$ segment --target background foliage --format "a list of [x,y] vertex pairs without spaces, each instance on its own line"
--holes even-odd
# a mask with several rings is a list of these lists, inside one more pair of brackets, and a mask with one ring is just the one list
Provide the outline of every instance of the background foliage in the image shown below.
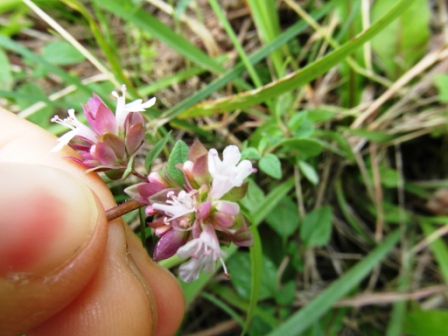
[[[56,134],[64,130],[48,123],[51,116],[79,106],[95,91],[107,102],[111,102],[110,92],[125,82],[132,98],[156,95],[157,107],[147,112],[149,144],[141,158],[141,164],[157,170],[167,160],[177,138],[189,143],[197,136],[210,148],[221,148],[232,143],[242,148],[244,158],[251,159],[260,171],[250,180],[248,194],[240,203],[251,222],[256,244],[251,250],[237,250],[233,245],[226,250],[231,280],[226,282],[221,275],[202,275],[196,283],[182,284],[188,307],[181,335],[337,335],[445,335],[447,318],[448,248],[445,238],[448,209],[446,143],[448,89],[447,6],[444,0],[333,0],[329,1],[221,0],[69,0],[55,1],[5,0],[0,3],[0,104]],[[137,232],[140,226],[137,214],[127,214],[126,219]],[[175,257],[160,263],[175,272],[180,260]],[[119,203],[125,199],[118,185],[110,183]],[[150,252],[153,239],[145,241]],[[142,237],[151,236],[148,227]]]

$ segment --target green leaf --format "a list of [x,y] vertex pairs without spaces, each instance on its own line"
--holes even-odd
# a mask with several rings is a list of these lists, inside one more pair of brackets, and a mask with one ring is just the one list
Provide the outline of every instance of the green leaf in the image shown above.
[[[22,110],[26,108],[31,104],[30,98],[35,102],[37,102],[41,100],[45,101],[47,98],[47,96],[41,86],[40,86],[35,83],[31,82],[27,82],[20,86],[14,91],[24,98],[22,99],[18,98],[16,102]],[[54,112],[53,106],[45,106],[26,119],[44,128],[48,128],[50,124],[50,120]]]
[[259,206],[259,204],[263,203],[264,202],[266,197],[265,196],[263,191],[253,180],[249,179],[247,192],[245,196],[240,202],[240,204],[246,208],[249,212],[251,212]]
[[54,41],[56,42],[51,42],[46,45],[45,46],[42,51],[42,57],[50,63],[57,65],[67,65],[76,64],[84,61],[85,57],[73,46],[69,43],[65,41]]
[[322,122],[329,120],[335,115],[335,112],[333,111],[324,110],[320,109],[315,109],[311,110],[305,110],[309,113],[308,114],[307,116],[309,120],[315,123]]
[[14,81],[9,60],[5,52],[1,49],[0,50],[0,65],[1,63],[0,70],[0,88],[3,90],[9,90],[12,88]]
[[[401,12],[399,17],[373,39],[372,40],[372,47],[384,67],[390,78],[396,78],[422,57],[426,51],[430,35],[429,25],[430,13],[430,6],[427,0],[418,0],[410,3],[410,6]],[[372,9],[372,22],[377,21],[396,4],[399,0],[376,0]]]
[[403,332],[407,335],[414,336],[426,336],[430,335],[439,336],[446,335],[447,331],[448,311],[444,310],[432,310],[428,311],[418,311],[409,313],[405,320]]
[[301,154],[308,156],[315,156],[321,153],[322,149],[322,145],[319,141],[312,139],[307,139],[294,138],[290,139],[284,140],[276,144],[276,147],[283,147],[289,149],[297,150]]
[[145,167],[147,171],[149,171],[151,167],[151,166],[155,160],[162,151],[166,144],[170,138],[171,134],[171,131],[166,134],[164,138],[160,140],[155,144],[153,146],[150,150],[146,156],[145,163]]
[[274,189],[265,197],[263,201],[256,204],[250,209],[250,216],[253,221],[253,225],[258,225],[277,207],[279,203],[290,191],[294,185],[294,180],[295,179],[291,178],[281,184]]
[[241,160],[245,159],[254,160],[258,160],[262,157],[261,156],[259,152],[256,148],[250,147],[246,148],[244,148],[241,153]]
[[[251,296],[252,280],[252,274],[251,259],[249,253],[245,252],[238,252],[230,258],[227,263],[228,268],[231,275],[231,281],[238,293],[244,298],[248,300]],[[276,274],[277,270],[273,262],[264,256],[262,259],[262,270],[261,285],[259,295],[259,299],[262,300],[274,297],[276,292]]]
[[247,192],[249,183],[245,182],[239,187],[235,187],[231,189],[231,190],[221,197],[221,200],[225,200],[234,202],[240,200],[245,197],[245,196]]
[[288,128],[289,129],[294,133],[294,137],[297,138],[304,138],[308,137],[313,133],[314,129],[314,125],[308,118],[308,112],[306,111],[302,111],[302,112],[294,114],[290,119],[287,124]]
[[359,284],[371,271],[392,249],[398,241],[400,237],[400,232],[396,231],[391,234],[368,255],[359,262],[335,281],[308,304],[290,317],[279,327],[269,334],[269,336],[295,336],[300,335],[317,321],[327,312],[332,308],[335,303],[359,285]]
[[344,128],[340,128],[343,129],[349,133],[376,143],[380,143],[385,142],[391,140],[394,136],[387,133],[388,132],[374,131],[363,129],[358,129]]
[[278,291],[276,297],[275,297],[277,304],[282,305],[290,305],[294,302],[295,298],[296,286],[294,281],[290,281],[286,283],[286,284],[283,288]]
[[322,246],[327,244],[329,240],[331,235],[332,223],[332,208],[329,206],[324,206],[314,210],[306,215],[301,226],[300,234],[301,238],[306,246],[310,247],[315,246]]
[[281,164],[279,159],[273,154],[269,153],[260,159],[259,164],[259,168],[265,173],[270,176],[274,178],[279,179],[282,177]]
[[286,239],[298,228],[299,224],[299,215],[298,211],[297,206],[289,197],[285,197],[268,215],[266,219],[267,223],[271,226],[273,230],[277,232],[282,238]]
[[179,185],[183,186],[185,183],[184,177],[182,171],[177,168],[176,169],[176,165],[181,164],[188,160],[188,153],[189,147],[183,141],[179,140],[176,143],[169,157],[167,167],[167,172]]
[[434,77],[434,82],[438,90],[439,94],[439,98],[440,102],[444,103],[448,103],[448,75],[444,74],[441,74]]
[[303,174],[312,184],[317,185],[319,182],[319,177],[314,167],[304,161],[299,161],[298,164],[298,166],[300,170]]

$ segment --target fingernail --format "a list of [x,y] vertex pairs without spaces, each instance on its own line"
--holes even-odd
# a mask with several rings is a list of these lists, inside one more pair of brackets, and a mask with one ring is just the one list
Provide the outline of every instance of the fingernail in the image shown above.
[[0,168],[0,276],[8,278],[19,275],[23,276],[42,275],[48,274],[62,266],[74,257],[88,241],[96,226],[98,219],[98,211],[93,194],[80,180],[60,170],[51,167],[23,164],[1,163]]

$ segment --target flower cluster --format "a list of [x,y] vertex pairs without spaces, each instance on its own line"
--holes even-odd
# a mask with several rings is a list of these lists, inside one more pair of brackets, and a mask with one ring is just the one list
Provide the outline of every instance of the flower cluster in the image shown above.
[[235,201],[244,197],[248,186],[242,181],[255,171],[250,161],[244,160],[240,162],[241,156],[239,149],[233,145],[226,147],[223,152],[223,160],[220,159],[215,148],[208,151],[199,141],[195,141],[188,151],[188,160],[176,167],[182,171],[185,183],[181,186],[165,171],[161,173],[151,173],[148,178],[148,182],[138,184],[125,189],[125,192],[138,202],[148,204],[146,208],[146,214],[154,219],[149,224],[153,229],[154,233],[160,238],[154,250],[154,260],[160,260],[168,258],[177,253],[178,257],[191,259],[180,266],[179,275],[186,283],[197,279],[200,269],[207,273],[211,273],[215,270],[216,262],[220,259],[226,275],[228,273],[222,257],[223,253],[219,245],[228,245],[232,242],[239,246],[252,246],[253,239],[246,220]]
[[65,145],[70,144],[80,155],[81,159],[71,158],[92,170],[113,172],[108,177],[121,178],[128,165],[139,152],[145,139],[145,129],[143,117],[138,113],[154,105],[155,97],[143,103],[141,99],[125,104],[126,87],[122,85],[122,97],[115,92],[112,93],[117,100],[117,105],[115,114],[109,109],[99,96],[94,94],[83,107],[84,113],[90,128],[78,120],[73,109],[68,111],[69,116],[64,120],[55,115],[51,120],[72,129],[57,140],[58,144],[52,151],[58,151]]
[[241,154],[237,146],[232,145],[224,148],[222,161],[214,148],[208,151],[197,139],[190,148],[180,140],[183,153],[180,160],[177,155],[170,156],[168,163],[163,171],[149,173],[147,178],[134,171],[134,159],[141,149],[145,139],[145,131],[144,120],[140,113],[155,104],[155,97],[145,102],[140,99],[126,105],[125,98],[126,87],[122,86],[122,97],[113,91],[117,104],[115,115],[95,93],[82,108],[90,127],[86,126],[75,117],[74,109],[69,111],[69,117],[63,120],[56,116],[51,121],[68,126],[71,130],[58,139],[58,145],[52,150],[56,151],[68,144],[78,152],[80,158],[71,158],[93,171],[104,171],[111,178],[126,178],[130,172],[145,181],[128,187],[125,191],[133,200],[146,208],[146,213],[152,220],[148,223],[159,240],[154,251],[154,260],[162,260],[175,255],[190,259],[180,266],[179,275],[186,283],[197,279],[201,270],[211,274],[215,269],[217,261],[220,260],[226,275],[228,274],[223,258],[224,254],[220,246],[233,243],[239,246],[252,246],[253,240],[248,221],[240,211],[237,201],[246,195],[247,185],[243,180],[255,171],[250,161],[241,159]]

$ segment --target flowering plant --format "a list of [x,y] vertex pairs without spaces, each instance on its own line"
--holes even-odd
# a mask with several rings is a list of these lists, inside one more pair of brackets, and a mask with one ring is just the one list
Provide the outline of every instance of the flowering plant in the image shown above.
[[69,111],[69,117],[63,120],[56,116],[51,120],[71,128],[69,132],[60,137],[54,150],[59,150],[65,145],[70,144],[79,154],[80,158],[71,157],[71,159],[83,165],[90,171],[104,171],[109,177],[124,179],[132,174],[144,180],[124,190],[134,200],[128,211],[144,205],[153,233],[159,238],[154,250],[153,260],[163,260],[176,254],[182,258],[190,258],[179,269],[180,278],[186,282],[197,280],[201,270],[207,273],[213,273],[219,259],[227,276],[228,272],[224,262],[221,245],[252,246],[253,240],[248,221],[241,212],[237,201],[245,196],[247,189],[245,178],[256,171],[249,160],[241,160],[241,154],[237,146],[232,145],[225,147],[221,161],[216,149],[207,150],[198,139],[189,147],[182,141],[178,141],[174,147],[164,168],[158,172],[149,172],[146,177],[136,172],[134,168],[135,156],[141,151],[145,138],[145,128],[144,119],[140,113],[155,104],[155,97],[144,103],[140,100],[125,104],[126,89],[123,85],[121,98],[116,92],[112,93],[117,99],[117,106],[115,115],[95,93],[83,108],[90,128],[77,120],[73,109]]

